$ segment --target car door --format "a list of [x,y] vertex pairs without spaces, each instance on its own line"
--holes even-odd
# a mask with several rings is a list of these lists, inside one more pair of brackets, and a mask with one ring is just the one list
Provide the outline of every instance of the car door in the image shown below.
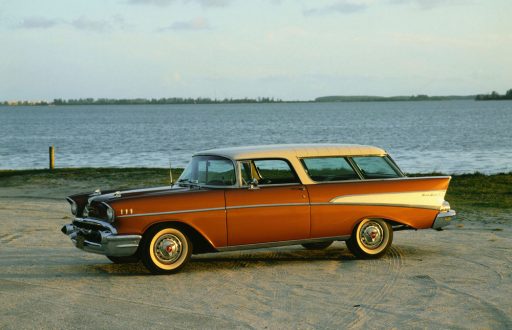
[[226,189],[227,228],[228,234],[228,245],[232,246],[263,243],[305,239],[310,237],[310,209],[308,192],[297,176],[288,162],[282,159],[259,159],[239,162],[243,187],[236,189]]

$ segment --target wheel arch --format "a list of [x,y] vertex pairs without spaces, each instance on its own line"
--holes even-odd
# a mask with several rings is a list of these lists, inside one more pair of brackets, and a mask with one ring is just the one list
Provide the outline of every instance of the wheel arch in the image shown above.
[[378,215],[376,214],[372,214],[374,215],[370,215],[364,216],[356,220],[353,224],[351,230],[351,234],[359,224],[365,219],[380,219],[390,224],[392,227],[394,231],[408,229],[416,229],[407,223],[399,219],[394,218],[394,217]]
[[175,228],[183,231],[189,238],[192,243],[193,249],[192,254],[196,254],[213,252],[217,252],[210,240],[197,229],[189,224],[186,223],[179,220],[165,220],[156,222],[145,228],[143,235],[144,235],[153,228],[160,226],[166,226]]

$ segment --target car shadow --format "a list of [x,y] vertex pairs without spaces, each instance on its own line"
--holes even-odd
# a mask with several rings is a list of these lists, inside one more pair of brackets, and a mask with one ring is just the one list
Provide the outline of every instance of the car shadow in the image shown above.
[[[193,255],[188,265],[183,268],[181,273],[186,273],[219,271],[258,267],[271,267],[302,263],[306,264],[336,261],[345,266],[354,265],[358,262],[371,262],[371,260],[359,260],[351,254],[344,244],[338,243],[324,250],[308,250],[298,246],[227,252]],[[40,265],[42,272],[27,272],[19,271],[16,277],[28,279],[33,278],[46,279],[59,278],[86,278],[122,276],[140,276],[151,275],[141,262],[129,264],[114,264],[106,259],[100,263],[98,258],[82,257],[84,258],[67,258],[58,262],[48,261]],[[434,249],[421,249],[416,246],[400,245],[393,245],[387,255],[377,261],[386,262],[387,258],[420,260],[439,253]],[[0,279],[11,279],[14,273],[0,274]],[[17,266],[22,270],[24,266],[21,263]]]

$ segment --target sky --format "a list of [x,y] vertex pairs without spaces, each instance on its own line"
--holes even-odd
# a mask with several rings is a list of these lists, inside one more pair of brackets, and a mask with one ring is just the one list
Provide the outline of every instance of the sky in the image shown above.
[[287,100],[308,100],[327,95],[466,95],[496,91],[503,93],[512,87],[512,0],[258,0],[44,0],[0,0],[0,100],[51,100],[55,98],[146,98],[179,97],[241,98],[272,97]]

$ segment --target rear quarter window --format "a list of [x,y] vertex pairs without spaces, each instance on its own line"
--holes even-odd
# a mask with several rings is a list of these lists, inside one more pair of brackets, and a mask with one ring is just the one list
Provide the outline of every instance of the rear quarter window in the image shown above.
[[394,168],[391,163],[386,157],[376,156],[367,156],[363,157],[352,157],[352,159],[362,173],[364,178],[369,179],[394,178],[401,176]]

